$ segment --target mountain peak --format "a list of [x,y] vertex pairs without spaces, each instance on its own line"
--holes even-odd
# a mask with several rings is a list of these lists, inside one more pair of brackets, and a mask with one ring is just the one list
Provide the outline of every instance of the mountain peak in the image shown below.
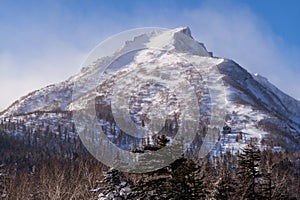
[[[224,105],[226,115],[223,120],[234,129],[233,134],[228,136],[228,141],[223,148],[232,150],[232,146],[242,147],[250,137],[263,138],[270,142],[277,141],[282,138],[282,148],[299,149],[300,139],[300,102],[283,93],[265,78],[257,74],[252,75],[232,60],[212,57],[203,44],[193,39],[190,29],[186,27],[180,27],[175,29],[145,29],[134,32],[125,38],[115,38],[107,43],[105,47],[110,47],[110,42],[117,44],[112,54],[99,56],[99,51],[90,59],[86,69],[64,82],[41,89],[31,93],[18,100],[2,113],[0,113],[0,117],[13,117],[17,116],[24,117],[37,113],[60,113],[77,112],[86,106],[87,102],[93,102],[99,97],[99,110],[104,111],[103,115],[110,111],[108,100],[102,102],[102,97],[112,98],[113,91],[117,90],[118,86],[127,87],[134,85],[145,78],[144,71],[155,69],[155,75],[146,78],[155,80],[160,77],[170,77],[174,75],[174,84],[177,80],[177,74],[182,75],[190,84],[199,98],[199,110],[204,124],[211,119],[212,111],[216,105]],[[141,87],[141,93],[137,88],[136,93],[154,105],[158,105],[171,99],[171,94],[164,94],[152,97],[148,89]],[[148,105],[143,107],[144,103],[132,103],[135,114],[131,116],[141,124],[140,116],[147,116],[151,114]],[[243,143],[236,142],[234,134],[244,132]],[[96,99],[90,92],[95,88],[99,88]],[[177,107],[172,108],[169,113],[177,112]],[[160,91],[160,87],[154,84],[155,91]],[[135,105],[142,106],[135,109]],[[179,95],[182,89],[178,88]],[[125,82],[117,82],[122,79]],[[103,109],[102,105],[108,106]],[[174,102],[169,104],[173,106]]]
[[187,26],[185,27],[179,27],[175,29],[174,28],[174,32],[182,33],[188,36],[193,39],[190,28]]
[[179,27],[179,28],[167,30],[161,32],[152,36],[150,36],[149,41],[146,45],[148,47],[154,47],[160,49],[170,50],[170,51],[174,50],[178,52],[207,57],[211,57],[211,55],[207,50],[203,44],[193,39],[191,32],[191,30],[187,27]]

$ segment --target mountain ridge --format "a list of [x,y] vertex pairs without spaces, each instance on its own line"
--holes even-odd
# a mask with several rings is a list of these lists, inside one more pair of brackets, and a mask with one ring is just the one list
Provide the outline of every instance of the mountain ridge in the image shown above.
[[[217,79],[222,79],[225,89],[215,89],[220,91],[220,98],[225,97],[226,105],[226,124],[232,127],[238,132],[246,133],[243,144],[252,137],[258,137],[260,142],[266,138],[273,141],[280,140],[286,140],[286,149],[289,145],[292,147],[299,150],[300,138],[300,102],[281,91],[266,79],[260,76],[251,74],[232,60],[214,57],[207,50],[203,44],[194,40],[188,27],[177,28],[177,29],[154,32],[137,36],[128,42],[111,57],[103,57],[98,59],[89,66],[84,66],[79,74],[73,76],[67,80],[57,84],[53,84],[39,90],[34,91],[22,97],[6,109],[0,113],[0,117],[9,117],[20,116],[36,112],[70,112],[74,111],[73,100],[82,98],[81,92],[77,92],[75,99],[74,96],[74,84],[76,90],[80,91],[92,86],[87,84],[97,79],[100,74],[104,73],[104,78],[96,82],[101,85],[106,80],[110,80],[113,87],[114,82],[113,78],[119,79],[123,76],[117,74],[120,66],[125,65],[125,70],[135,70],[137,66],[149,63],[155,63],[162,66],[169,66],[168,70],[175,69],[179,69],[187,78],[191,78],[197,82],[204,84],[208,82],[207,73],[213,73]],[[235,136],[228,134],[224,137],[225,145],[217,147],[223,151],[235,146],[237,149],[243,145],[231,138]],[[192,65],[199,73],[199,77],[195,77],[188,75],[186,69]],[[205,102],[211,102],[210,98],[200,86],[199,90]],[[207,110],[211,109],[209,103],[202,108],[201,114],[206,115]],[[108,65],[105,72],[99,69],[104,65]],[[106,86],[101,86],[109,93],[110,88]],[[136,51],[130,51],[133,47],[137,49]]]

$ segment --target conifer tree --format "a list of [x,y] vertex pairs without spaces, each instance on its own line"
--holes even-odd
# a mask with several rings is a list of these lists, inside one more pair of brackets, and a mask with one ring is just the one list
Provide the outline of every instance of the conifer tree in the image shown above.
[[167,168],[163,168],[156,171],[150,173],[144,174],[142,178],[138,180],[136,184],[134,184],[131,188],[132,192],[128,195],[129,199],[151,199],[155,200],[168,199],[167,196],[167,191],[169,187],[170,179],[170,173],[168,169]]
[[168,189],[168,199],[192,199],[190,200],[197,199],[205,199],[209,198],[209,188],[207,179],[212,179],[205,170],[205,166],[197,165],[194,161],[186,159],[182,157],[171,164],[170,168],[171,170],[171,177],[170,182],[171,184]]
[[271,172],[266,172],[268,173],[264,174],[263,178],[264,178],[262,185],[262,195],[264,199],[268,200],[272,200],[273,198],[273,191],[275,187],[273,181]]
[[244,148],[243,147],[242,152],[238,157],[238,177],[240,184],[240,195],[241,199],[246,199],[253,200],[260,199],[262,198],[259,189],[259,183],[258,179],[262,176],[259,170],[259,163],[261,159],[260,154],[260,150],[254,145],[252,141],[251,142],[251,143]]
[[104,173],[105,178],[104,179],[101,183],[105,185],[102,189],[101,187],[102,192],[99,195],[99,200],[103,200],[118,199],[122,200],[127,198],[128,193],[129,195],[130,189],[127,183],[128,182],[121,181],[121,175],[119,171],[115,169],[110,169],[110,170]]
[[215,185],[214,198],[218,200],[221,200],[234,199],[234,195],[237,184],[235,180],[233,179],[232,175],[226,166],[227,164],[225,160],[223,160],[222,167],[216,182]]
[[170,181],[171,185],[168,189],[168,198],[173,199],[195,199],[194,196],[192,189],[194,181],[193,179],[194,177],[192,176],[194,171],[196,170],[196,166],[195,165],[192,161],[187,161],[185,158],[181,158],[177,160],[172,164],[171,163],[171,168],[172,172],[171,173],[171,177],[172,177]]

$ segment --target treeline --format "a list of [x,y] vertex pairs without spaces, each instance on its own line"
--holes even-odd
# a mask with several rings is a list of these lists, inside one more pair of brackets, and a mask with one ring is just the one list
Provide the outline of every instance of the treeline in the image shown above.
[[[24,163],[17,161],[13,163],[2,163],[0,166],[0,194],[5,199],[102,199],[218,199],[300,199],[300,167],[299,154],[295,153],[287,153],[267,151],[260,152],[255,145],[251,144],[236,155],[228,153],[219,157],[209,157],[196,161],[189,160],[183,157],[177,160],[169,166],[154,172],[142,174],[134,174],[122,173],[114,169],[109,169],[96,160],[87,153],[80,154],[76,157],[68,158],[58,155],[53,155],[45,159],[43,156],[37,157],[35,164],[24,167]],[[33,149],[29,149],[23,148],[23,151],[29,151],[34,154],[39,155],[39,153]],[[13,152],[19,149],[12,149]]]
[[86,155],[87,153],[76,133],[75,126],[73,123],[69,124],[62,123],[50,124],[43,122],[39,124],[33,124],[31,125],[25,124],[24,120],[0,120],[0,163],[18,163],[19,166],[25,165],[23,166],[35,165],[41,160],[46,160],[54,156],[59,156],[67,159],[71,159],[79,155]]
[[284,152],[273,152],[269,150],[260,151],[253,141],[238,153],[234,155],[227,153],[218,157],[209,156],[199,160],[190,160],[183,157],[177,160],[169,166],[151,173],[139,174],[122,173],[114,169],[109,169],[96,160],[87,152],[75,133],[74,126],[59,123],[55,126],[44,124],[32,127],[25,125],[24,121],[1,121],[0,126],[0,194],[3,199],[128,199],[262,199],[300,199],[300,153]]

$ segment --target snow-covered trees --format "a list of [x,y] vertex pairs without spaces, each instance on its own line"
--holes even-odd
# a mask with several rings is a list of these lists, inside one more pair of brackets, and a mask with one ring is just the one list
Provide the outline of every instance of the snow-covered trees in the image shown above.
[[[99,182],[103,175],[102,171],[103,165],[89,155],[78,142],[67,143],[62,136],[51,136],[47,131],[47,125],[41,125],[41,129],[31,129],[20,122],[14,127],[11,122],[0,122],[0,168],[0,195],[6,199],[50,199],[56,197],[63,199],[179,199],[263,199],[300,199],[300,154],[295,152],[291,153],[277,152],[270,150],[259,151],[253,142],[236,155],[228,153],[217,157],[211,156],[195,161],[182,157],[164,168],[150,173],[142,174],[125,174],[112,169],[105,172],[103,180]],[[167,145],[167,137],[161,136],[154,143],[148,146],[159,148]],[[25,130],[24,137],[14,137],[8,133],[13,130]],[[59,129],[64,132],[66,128],[70,131],[72,126],[67,127],[62,125]],[[37,167],[35,172],[27,170],[33,165]],[[147,147],[142,151],[156,150]],[[3,131],[11,127],[7,132]]]
[[110,199],[116,200],[120,200],[127,199],[127,197],[130,192],[130,188],[127,182],[123,181],[121,181],[121,175],[119,171],[115,169],[110,169],[110,170],[104,173],[104,177],[105,177],[101,183],[105,184],[106,185],[102,188],[99,188],[95,190],[100,190],[101,192],[98,197],[99,197],[98,200],[112,200]]

